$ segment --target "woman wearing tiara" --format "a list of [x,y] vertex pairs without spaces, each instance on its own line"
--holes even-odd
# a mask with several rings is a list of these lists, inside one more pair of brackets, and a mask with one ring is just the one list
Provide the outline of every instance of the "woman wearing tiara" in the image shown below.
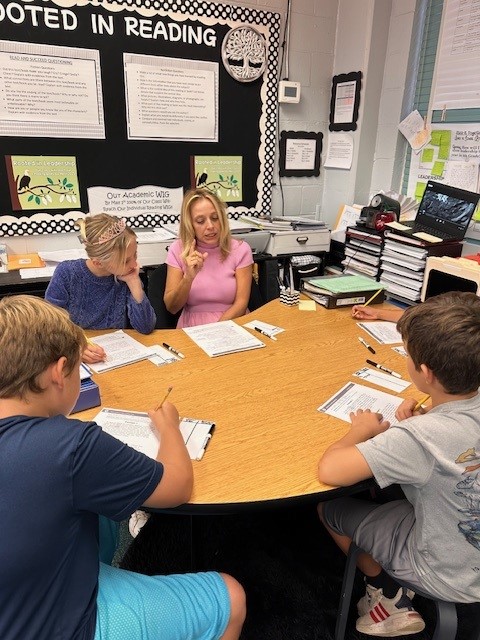
[[[66,260],[57,266],[44,297],[50,302],[67,310],[72,320],[84,329],[122,329],[130,327],[144,334],[150,333],[155,327],[156,317],[153,309],[143,289],[139,274],[139,265],[137,261],[137,246],[136,235],[126,224],[124,220],[103,213],[77,220],[80,231],[80,241],[84,244],[88,259]],[[89,342],[83,354],[83,361],[90,364],[101,361],[105,358],[104,349]]]

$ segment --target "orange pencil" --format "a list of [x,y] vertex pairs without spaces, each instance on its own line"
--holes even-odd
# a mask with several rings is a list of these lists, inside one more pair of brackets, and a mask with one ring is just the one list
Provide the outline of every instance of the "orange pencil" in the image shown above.
[[173,390],[173,386],[169,386],[171,387],[168,387],[167,391],[164,397],[160,403],[155,409],[155,411],[159,410],[167,399],[172,390]]

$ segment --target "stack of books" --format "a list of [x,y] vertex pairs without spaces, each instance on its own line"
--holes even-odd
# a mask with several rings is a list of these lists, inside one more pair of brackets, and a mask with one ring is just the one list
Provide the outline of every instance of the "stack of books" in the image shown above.
[[409,305],[420,302],[427,258],[432,255],[457,257],[461,255],[462,246],[460,242],[439,243],[433,244],[414,238],[400,235],[388,230],[385,233],[385,241],[380,261],[381,265],[380,280],[387,290],[387,297]]
[[345,274],[358,275],[366,275],[378,280],[380,263],[383,241],[383,232],[370,229],[355,227],[348,227],[346,231],[345,258],[342,262]]

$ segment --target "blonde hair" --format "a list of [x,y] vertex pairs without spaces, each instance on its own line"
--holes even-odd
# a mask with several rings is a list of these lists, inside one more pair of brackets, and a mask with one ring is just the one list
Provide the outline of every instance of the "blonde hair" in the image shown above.
[[97,260],[103,263],[109,262],[113,260],[120,266],[125,264],[127,248],[136,236],[132,229],[126,226],[123,220],[105,213],[101,213],[93,216],[88,216],[82,219],[78,219],[76,223],[80,230],[79,236],[89,258]]
[[75,367],[79,366],[80,354],[86,346],[86,339],[82,329],[72,322],[67,312],[37,297],[24,295],[6,297],[0,300],[0,398],[17,398],[24,399],[28,392],[39,393],[43,391],[38,381],[39,376],[52,364],[64,356],[66,360],[65,370],[68,376]]
[[183,199],[180,220],[179,236],[183,246],[183,250],[181,255],[184,260],[187,256],[191,245],[195,238],[195,233],[192,219],[191,210],[194,203],[199,200],[205,199],[210,201],[215,209],[219,217],[220,227],[220,235],[219,244],[221,255],[223,260],[230,254],[231,236],[227,213],[226,204],[213,193],[206,189],[196,188],[186,192]]

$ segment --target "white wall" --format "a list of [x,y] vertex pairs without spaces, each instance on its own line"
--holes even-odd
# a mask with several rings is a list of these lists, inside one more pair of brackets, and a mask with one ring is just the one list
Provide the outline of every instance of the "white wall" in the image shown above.
[[[355,149],[351,171],[322,168],[319,178],[282,178],[280,184],[276,170],[276,184],[273,189],[272,208],[273,215],[314,215],[319,204],[320,216],[332,225],[342,204],[367,204],[371,195],[381,190],[400,189],[406,142],[398,131],[398,123],[412,108],[405,99],[414,68],[412,38],[417,7],[417,0],[291,0],[289,79],[301,83],[301,100],[299,104],[279,104],[279,130],[314,131],[324,133],[322,160],[326,157],[332,76],[353,71],[362,71],[363,76],[358,127],[353,133]],[[286,15],[287,0],[233,1],[229,4],[263,8]],[[282,208],[282,187],[285,204]],[[418,0],[419,6],[426,0]]]
[[414,57],[411,53],[417,0],[339,0],[339,9],[333,74],[359,70],[363,71],[363,78],[358,129],[353,133],[355,147],[354,160],[350,171],[330,169],[326,171],[325,186],[322,203],[322,211],[326,220],[333,221],[340,206],[345,203],[368,204],[370,196],[381,190],[399,190],[406,148],[403,138],[398,131],[398,124],[411,107],[405,100],[406,93],[410,94],[408,83],[413,81],[412,68]]
[[[288,80],[301,82],[301,100],[299,104],[279,104],[279,131],[283,130],[321,132],[325,135],[328,130],[331,85],[334,57],[338,0],[291,0],[291,14]],[[272,195],[272,214],[277,215],[315,215],[317,206],[321,207],[324,184],[324,170],[322,169],[319,177],[298,178],[292,177],[278,179],[278,152],[275,173],[275,182]],[[282,15],[282,38],[287,8],[287,0],[260,0],[240,1],[232,0],[227,4],[244,6],[278,12]],[[285,78],[285,65],[281,77]]]

